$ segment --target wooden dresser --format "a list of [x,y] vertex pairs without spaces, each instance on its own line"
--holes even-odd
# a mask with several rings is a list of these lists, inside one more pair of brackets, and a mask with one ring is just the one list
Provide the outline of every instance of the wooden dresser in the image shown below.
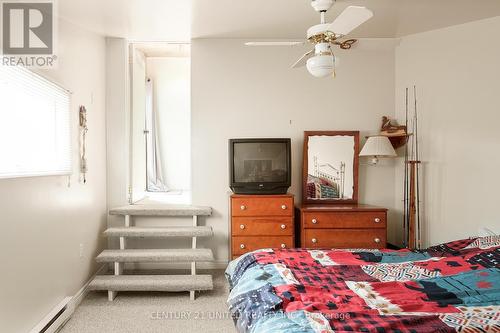
[[300,238],[300,247],[307,248],[386,248],[387,220],[387,209],[383,208],[365,205],[303,205],[301,208]]
[[294,211],[294,200],[293,195],[235,195],[230,196],[231,218],[231,256],[233,259],[247,252],[263,248],[293,248],[295,244]]

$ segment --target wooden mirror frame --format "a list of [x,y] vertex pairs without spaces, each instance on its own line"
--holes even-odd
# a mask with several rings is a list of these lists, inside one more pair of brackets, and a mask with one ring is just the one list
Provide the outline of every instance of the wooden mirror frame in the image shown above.
[[[358,178],[359,160],[360,138],[360,131],[304,131],[303,158],[303,171],[302,194],[302,203],[309,205],[327,205],[350,204],[358,204]],[[320,200],[308,199],[307,194],[308,164],[308,151],[309,137],[313,136],[354,136],[354,155],[353,168],[354,166],[353,175],[353,194],[352,199],[326,199]]]

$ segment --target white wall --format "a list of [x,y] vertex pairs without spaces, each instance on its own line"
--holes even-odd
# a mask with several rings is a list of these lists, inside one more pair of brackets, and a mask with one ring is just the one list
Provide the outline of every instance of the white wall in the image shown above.
[[[129,204],[129,192],[131,184],[132,148],[130,101],[129,58],[129,44],[124,38],[107,38],[106,39],[106,121],[107,179],[107,190],[106,195],[108,208],[113,208]],[[123,216],[108,215],[108,227],[123,226],[124,220]],[[109,248],[118,248],[119,239],[108,239]]]
[[[226,260],[228,256],[228,139],[240,137],[290,137],[292,141],[292,162],[293,174],[291,191],[299,201],[301,186],[303,130],[361,130],[363,135],[378,132],[382,115],[394,116],[394,48],[378,42],[376,47],[366,47],[368,42],[348,52],[340,51],[341,63],[336,79],[316,79],[309,75],[305,69],[293,70],[288,67],[307,49],[282,47],[267,47],[257,48],[245,47],[242,40],[207,40],[193,40],[192,47],[192,169],[193,203],[212,206],[215,214],[206,220],[214,229],[216,237],[202,244],[213,248],[218,260]],[[383,161],[379,167],[360,166],[360,202],[392,208],[394,204],[394,168],[390,161]],[[390,242],[394,239],[393,221],[391,214],[389,237]]]
[[131,158],[132,162],[131,166],[132,178],[131,180],[133,200],[134,202],[143,198],[146,187],[146,141],[144,132],[145,128],[146,106],[146,59],[144,53],[137,49],[130,47],[131,69],[131,104],[132,108],[131,119],[131,132],[132,147]]
[[[105,243],[101,235],[106,223],[106,169],[105,128],[105,43],[102,37],[63,22],[59,24],[59,68],[45,71],[44,74],[73,92],[71,99],[73,155],[73,174],[68,188],[68,177],[54,176],[0,180],[0,201],[1,221],[0,259],[3,268],[0,277],[0,332],[27,332],[35,325],[57,304],[66,296],[73,296],[97,269],[94,258]],[[87,158],[88,164],[87,184],[80,183],[78,170],[78,105],[85,105],[88,112]],[[83,258],[79,258],[80,244],[83,244]]]
[[[479,227],[486,226],[500,233],[500,218],[498,207],[498,192],[500,188],[500,132],[497,127],[500,120],[500,100],[498,96],[500,89],[500,45],[497,40],[500,29],[500,17],[404,37],[396,51],[396,99],[397,115],[400,121],[404,121],[404,89],[417,84],[419,101],[419,132],[421,156],[423,171],[423,194],[422,203],[426,245],[477,235]],[[399,167],[396,173],[396,205],[401,211],[403,169]]]
[[158,121],[160,154],[166,185],[173,190],[189,190],[191,186],[190,154],[191,155],[190,106],[190,71],[191,61],[189,57],[153,57],[147,59],[147,76],[153,80],[153,106],[156,112]]

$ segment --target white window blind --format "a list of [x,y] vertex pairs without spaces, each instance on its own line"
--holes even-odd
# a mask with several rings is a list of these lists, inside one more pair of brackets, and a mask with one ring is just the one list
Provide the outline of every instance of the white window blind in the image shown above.
[[71,173],[70,97],[68,92],[55,84],[32,72],[21,67],[5,66],[0,66],[0,178],[8,178],[28,176],[58,175]]

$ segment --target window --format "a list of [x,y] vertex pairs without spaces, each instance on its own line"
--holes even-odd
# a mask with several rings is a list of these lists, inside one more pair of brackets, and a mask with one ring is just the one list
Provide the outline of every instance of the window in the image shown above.
[[71,173],[70,101],[69,92],[38,75],[21,67],[0,66],[0,178],[8,178],[28,176],[58,175]]
[[190,44],[148,43],[135,43],[130,45],[131,65],[130,69],[131,87],[131,120],[132,165],[131,176],[132,190],[131,201],[135,202],[144,199],[172,203],[191,203],[191,69]]
[[[146,109],[146,119],[153,118],[156,129],[148,126],[150,122],[146,121],[147,130],[156,136],[146,135],[148,147],[156,139],[158,143],[156,152],[162,171],[162,178],[169,191],[190,191],[191,173],[191,133],[190,100],[190,57],[179,57],[155,57],[147,58],[147,73],[151,87],[146,89],[146,96],[150,95],[151,102]],[[151,149],[147,149],[147,156],[151,156]],[[149,185],[148,191],[156,192]],[[153,167],[151,159],[147,162]],[[147,171],[153,169],[148,165]]]

